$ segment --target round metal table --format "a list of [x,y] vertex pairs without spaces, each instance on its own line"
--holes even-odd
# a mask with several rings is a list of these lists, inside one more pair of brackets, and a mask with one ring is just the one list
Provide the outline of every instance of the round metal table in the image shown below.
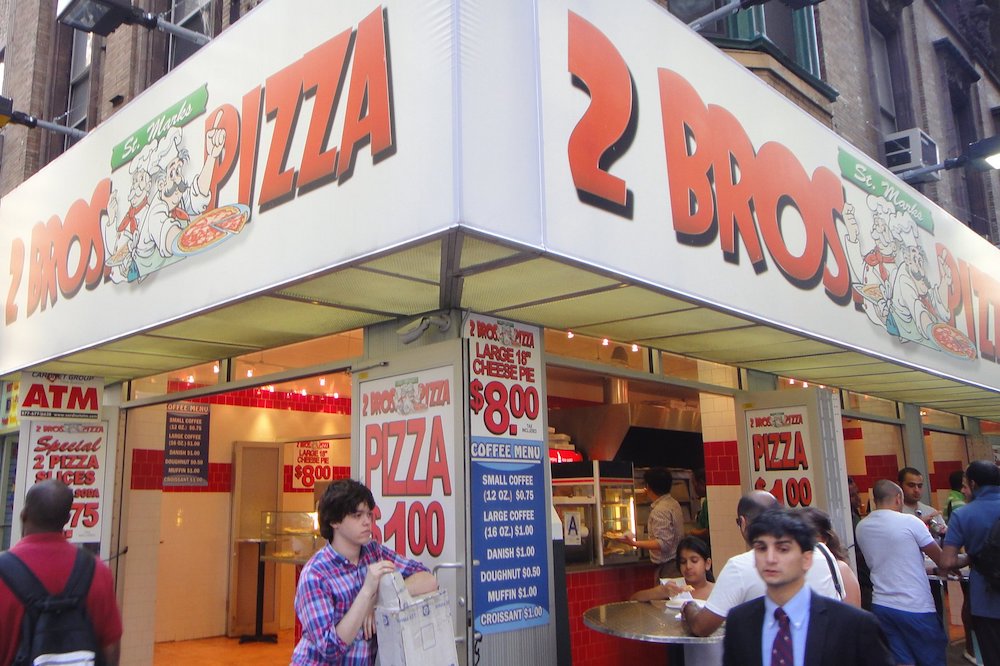
[[707,644],[720,643],[724,636],[724,627],[721,627],[707,637],[692,636],[682,621],[677,617],[679,610],[665,607],[663,602],[656,603],[633,601],[606,604],[588,609],[583,615],[584,624],[590,628],[600,632],[620,637],[649,642],[676,644]]

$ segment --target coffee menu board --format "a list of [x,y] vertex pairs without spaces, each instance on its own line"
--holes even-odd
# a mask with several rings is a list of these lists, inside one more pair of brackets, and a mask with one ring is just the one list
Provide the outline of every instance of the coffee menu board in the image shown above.
[[191,402],[176,402],[167,404],[163,487],[196,487],[208,485],[208,460],[210,413],[208,404]]
[[465,321],[463,334],[469,341],[469,393],[471,448],[470,494],[473,565],[473,609],[475,630],[484,633],[499,633],[545,624],[549,621],[549,598],[546,529],[549,513],[545,500],[545,467],[548,463],[541,414],[543,403],[540,381],[542,371],[539,328],[471,314]]

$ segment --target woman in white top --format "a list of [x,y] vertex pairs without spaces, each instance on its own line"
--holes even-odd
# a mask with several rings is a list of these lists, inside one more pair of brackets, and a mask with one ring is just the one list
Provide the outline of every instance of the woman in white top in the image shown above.
[[860,585],[857,577],[847,561],[847,554],[838,536],[833,529],[828,514],[815,507],[805,507],[799,510],[813,527],[817,534],[818,540],[812,566],[829,566],[842,602],[861,608],[861,594]]

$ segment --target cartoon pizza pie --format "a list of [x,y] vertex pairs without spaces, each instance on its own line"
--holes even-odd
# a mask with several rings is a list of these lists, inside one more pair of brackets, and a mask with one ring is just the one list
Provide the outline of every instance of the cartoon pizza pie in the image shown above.
[[234,234],[241,232],[249,218],[249,209],[243,206],[233,204],[223,206],[204,213],[199,217],[204,217],[214,228]]
[[946,323],[941,322],[933,325],[931,329],[931,335],[934,340],[942,350],[962,358],[973,359],[977,358],[977,350],[975,345],[970,338],[956,328]]
[[177,249],[184,254],[196,252],[210,246],[226,236],[226,232],[212,226],[204,216],[200,216],[186,228],[177,239]]
[[885,297],[882,291],[881,285],[877,283],[870,283],[862,285],[855,285],[855,290],[866,299],[877,302],[882,301]]
[[118,247],[117,251],[108,258],[105,263],[107,266],[112,267],[118,266],[124,263],[131,254],[132,248],[126,243]]

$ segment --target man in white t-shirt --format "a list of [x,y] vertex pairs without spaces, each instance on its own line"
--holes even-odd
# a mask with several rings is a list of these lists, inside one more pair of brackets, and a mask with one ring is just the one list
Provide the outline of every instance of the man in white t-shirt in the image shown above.
[[920,518],[900,512],[904,499],[903,490],[890,480],[879,480],[874,484],[872,492],[876,508],[857,525],[856,538],[870,568],[874,588],[872,611],[880,621],[898,664],[943,665],[946,659],[947,640],[931,595],[924,563],[924,553],[940,566],[943,561],[941,549]]
[[[696,603],[686,603],[681,609],[683,618],[692,634],[699,636],[707,636],[715,631],[724,621],[730,610],[738,605],[765,595],[767,586],[756,569],[754,550],[730,558],[718,576],[715,585],[703,607],[699,608]],[[750,524],[759,516],[765,512],[779,507],[777,500],[767,491],[753,491],[740,499],[737,509],[737,522],[745,541]],[[806,574],[806,583],[819,594],[839,601],[840,597],[836,590],[830,568],[826,566],[812,566]]]

